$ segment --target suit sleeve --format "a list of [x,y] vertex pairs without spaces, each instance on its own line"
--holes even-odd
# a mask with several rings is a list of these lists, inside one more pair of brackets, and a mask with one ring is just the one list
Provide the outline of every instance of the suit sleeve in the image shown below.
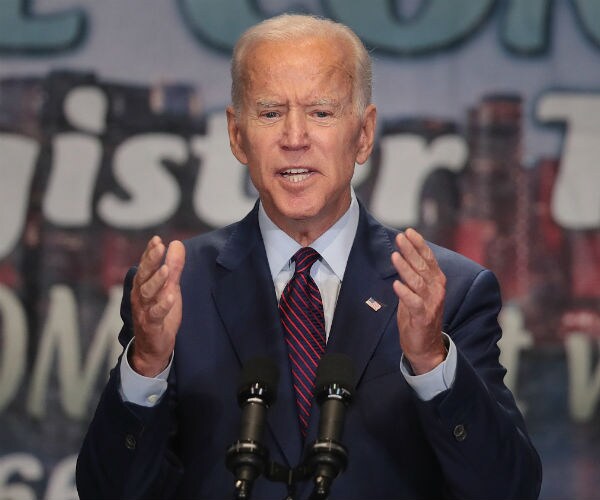
[[477,274],[444,328],[456,344],[458,356],[455,379],[451,388],[429,401],[421,401],[415,393],[414,398],[427,436],[441,465],[450,498],[524,499],[538,497],[541,484],[541,465],[539,457],[528,436],[524,421],[510,392],[502,382],[506,371],[499,363],[499,349],[497,344],[502,334],[496,318],[502,305],[497,279],[490,271],[484,270]]
[[[84,440],[78,457],[76,471],[76,484],[81,500],[116,498],[124,499],[161,498],[173,497],[178,480],[182,472],[178,460],[168,447],[170,435],[175,432],[173,414],[173,376],[169,381],[167,392],[157,405],[150,408],[124,402],[119,394],[120,380],[119,360],[117,365],[111,372],[109,381],[102,394],[97,408]],[[126,276],[121,311],[123,326],[119,336],[119,340],[124,347],[132,337],[132,326],[130,296],[135,269],[131,269]]]

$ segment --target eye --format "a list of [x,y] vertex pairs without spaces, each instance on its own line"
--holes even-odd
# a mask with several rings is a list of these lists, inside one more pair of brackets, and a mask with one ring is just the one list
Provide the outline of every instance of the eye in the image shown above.
[[263,113],[262,116],[263,117],[267,119],[275,119],[279,117],[279,113],[276,111],[267,111]]
[[327,118],[331,116],[331,113],[327,111],[324,111],[320,110],[318,111],[314,111],[313,114],[314,117],[321,119]]

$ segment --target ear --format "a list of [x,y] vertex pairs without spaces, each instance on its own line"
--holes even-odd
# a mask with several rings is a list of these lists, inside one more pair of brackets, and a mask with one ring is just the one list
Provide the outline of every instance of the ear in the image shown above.
[[228,132],[230,143],[230,147],[233,154],[239,162],[245,165],[248,163],[247,155],[244,151],[243,147],[242,134],[234,108],[232,106],[228,106],[226,110]]
[[363,164],[367,161],[373,149],[376,123],[376,108],[374,104],[369,104],[365,110],[363,115],[360,134],[358,143],[359,145],[356,156],[356,163]]

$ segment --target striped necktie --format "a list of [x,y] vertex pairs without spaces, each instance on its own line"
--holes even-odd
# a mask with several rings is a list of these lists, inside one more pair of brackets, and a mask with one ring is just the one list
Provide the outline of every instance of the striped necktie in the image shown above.
[[310,275],[310,269],[314,262],[320,258],[320,254],[310,247],[303,247],[291,258],[295,263],[295,271],[293,276],[286,286],[282,294],[279,305],[281,321],[288,349],[291,370],[296,396],[299,422],[302,435],[305,439],[307,430],[310,413],[315,374],[319,361],[325,350],[325,327],[322,301],[319,289]]

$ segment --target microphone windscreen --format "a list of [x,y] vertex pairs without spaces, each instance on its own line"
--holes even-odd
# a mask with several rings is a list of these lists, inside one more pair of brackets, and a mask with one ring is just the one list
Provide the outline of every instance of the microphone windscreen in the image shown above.
[[238,393],[246,391],[248,387],[257,383],[261,384],[270,395],[274,399],[279,379],[279,371],[277,366],[274,361],[267,357],[259,357],[250,358],[244,365],[240,376],[238,388]]
[[352,360],[348,355],[340,353],[329,353],[322,357],[317,369],[315,379],[315,394],[319,392],[324,388],[334,384],[336,384],[352,394],[354,390],[354,365]]

